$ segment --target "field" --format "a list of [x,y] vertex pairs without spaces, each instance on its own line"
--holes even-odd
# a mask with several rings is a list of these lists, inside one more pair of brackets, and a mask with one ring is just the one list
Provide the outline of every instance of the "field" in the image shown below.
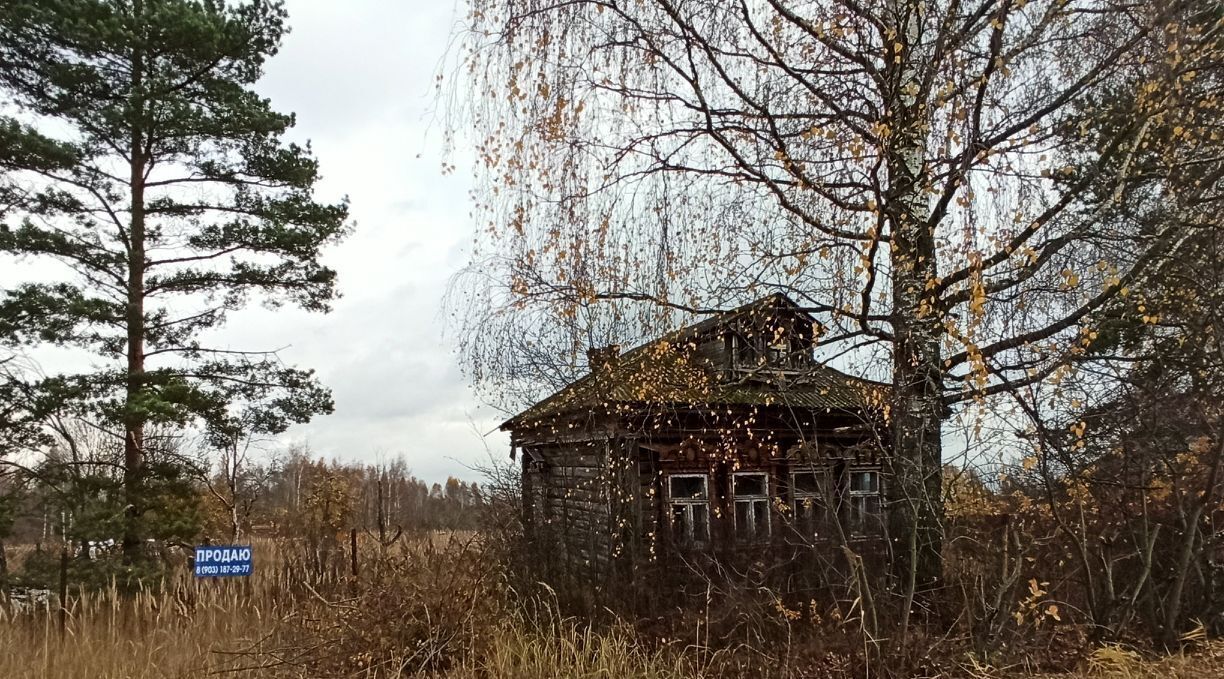
[[[548,601],[517,601],[496,573],[483,562],[471,535],[423,536],[386,550],[363,542],[357,579],[341,566],[351,563],[342,551],[325,561],[270,540],[256,543],[257,570],[249,580],[196,581],[181,574],[152,588],[122,594],[116,585],[95,590],[71,589],[63,633],[55,601],[41,610],[18,612],[5,607],[0,617],[0,677],[19,679],[74,677],[143,679],[157,677],[409,677],[541,679],[559,677],[658,679],[710,677],[875,677],[871,667],[827,649],[819,652],[795,643],[766,647],[724,646],[714,649],[697,640],[648,637],[628,624],[605,620],[595,624],[562,617]],[[1079,672],[1058,676],[1112,679],[1172,679],[1224,676],[1224,646],[1205,643],[1185,654],[1148,661],[1120,647],[1104,647],[1086,657]],[[1036,675],[991,668],[966,660],[939,676],[1009,679]]]
[[37,611],[0,610],[0,678],[98,677],[107,678],[186,677],[190,676],[267,677],[332,676],[395,677],[427,674],[450,677],[503,677],[606,676],[643,677],[694,676],[679,658],[636,649],[627,630],[612,628],[599,632],[555,617],[529,623],[522,616],[503,616],[505,611],[474,555],[470,536],[457,535],[419,539],[384,556],[362,544],[362,565],[371,569],[356,580],[336,569],[313,570],[306,560],[269,540],[256,543],[257,569],[251,579],[197,582],[187,576],[161,582],[157,588],[123,595],[115,586],[98,591],[72,590],[62,635],[56,603]]

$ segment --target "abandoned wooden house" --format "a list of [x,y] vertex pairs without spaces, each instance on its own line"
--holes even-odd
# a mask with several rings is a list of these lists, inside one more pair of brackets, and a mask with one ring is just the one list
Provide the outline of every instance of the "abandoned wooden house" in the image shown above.
[[849,552],[880,555],[883,538],[883,456],[888,447],[884,415],[888,386],[847,375],[815,361],[818,321],[780,293],[674,331],[622,354],[617,346],[589,350],[590,373],[502,424],[522,465],[522,488],[527,527],[542,565],[602,586],[650,568],[666,572],[699,569],[710,563],[811,575],[813,562],[833,564]]

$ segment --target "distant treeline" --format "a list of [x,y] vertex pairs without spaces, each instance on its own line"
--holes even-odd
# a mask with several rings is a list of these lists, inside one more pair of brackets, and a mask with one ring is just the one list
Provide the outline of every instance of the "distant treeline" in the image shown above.
[[246,466],[237,484],[231,484],[224,465],[206,485],[202,503],[207,509],[202,527],[207,535],[223,539],[249,533],[292,537],[311,530],[341,531],[356,528],[389,538],[399,531],[475,528],[475,512],[473,508],[480,495],[479,485],[449,476],[442,482],[428,482],[414,476],[403,457],[376,464],[327,460],[300,449],[291,449],[283,458]]
[[[387,543],[403,532],[445,529],[458,530],[474,528],[479,486],[450,476],[443,482],[427,482],[414,476],[403,457],[372,464],[329,460],[303,445],[272,452],[245,447],[193,452],[179,437],[167,437],[163,446],[150,447],[143,486],[142,528],[151,545],[190,545],[206,539],[220,544],[260,536],[329,540],[354,528]],[[122,471],[115,459],[122,451],[82,432],[70,439],[91,445],[57,446],[37,462],[25,467],[9,466],[0,477],[0,516],[1,553],[5,543],[53,545],[66,541],[81,557],[118,543],[125,510]]]

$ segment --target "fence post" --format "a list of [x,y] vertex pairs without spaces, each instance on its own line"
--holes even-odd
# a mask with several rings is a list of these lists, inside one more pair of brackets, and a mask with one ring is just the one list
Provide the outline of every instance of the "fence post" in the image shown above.
[[66,629],[67,607],[68,572],[69,556],[67,542],[62,546],[59,575],[59,631],[62,638],[65,633]]
[[359,572],[358,567],[357,536],[357,530],[354,526],[350,531],[351,563],[351,572],[352,576],[356,581]]

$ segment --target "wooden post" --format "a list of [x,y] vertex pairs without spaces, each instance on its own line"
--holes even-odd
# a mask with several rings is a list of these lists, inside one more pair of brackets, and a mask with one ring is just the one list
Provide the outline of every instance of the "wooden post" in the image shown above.
[[[207,583],[213,583],[207,586],[215,587],[218,580],[218,577],[211,577],[201,583],[201,578],[193,578],[197,585],[197,589],[202,584]],[[207,547],[211,546],[211,538],[208,536],[204,536],[202,540],[203,546]]]
[[357,541],[358,533],[355,527],[350,530],[351,562],[351,575],[355,581],[358,577],[358,562]]
[[59,629],[61,637],[65,634],[66,629],[67,607],[68,571],[69,557],[67,543],[62,546],[59,579]]

